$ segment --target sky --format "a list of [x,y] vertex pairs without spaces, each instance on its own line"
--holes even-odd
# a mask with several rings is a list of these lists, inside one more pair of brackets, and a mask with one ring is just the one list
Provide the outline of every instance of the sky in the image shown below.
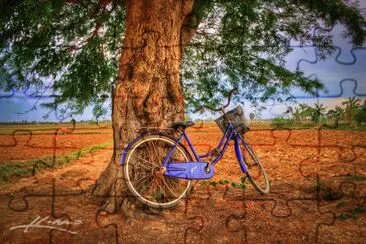
[[[293,89],[291,93],[297,98],[296,103],[306,103],[310,105],[316,103],[322,103],[329,109],[333,108],[349,97],[355,96],[361,99],[366,99],[366,45],[352,50],[352,46],[348,40],[344,40],[341,36],[342,31],[344,30],[342,26],[336,26],[333,31],[334,36],[333,41],[334,46],[338,47],[333,55],[324,60],[317,60],[314,47],[297,48],[286,57],[286,67],[291,70],[295,70],[298,68],[305,73],[306,76],[317,78],[325,85],[325,91],[319,91],[319,98],[310,98],[310,95],[306,94],[298,89]],[[278,104],[268,103],[269,109],[263,113],[262,118],[269,118],[279,116],[287,110],[287,106],[293,105],[290,103]]]
[[[312,98],[297,89],[292,90],[292,93],[296,98],[297,103],[306,103],[310,105],[317,103],[322,103],[329,109],[333,108],[349,97],[354,96],[358,97],[362,99],[366,99],[366,44],[361,48],[352,51],[352,46],[349,41],[340,37],[343,30],[343,26],[336,26],[333,30],[333,39],[334,45],[340,48],[333,55],[324,61],[316,60],[316,49],[313,47],[295,47],[293,51],[286,57],[286,68],[293,70],[299,69],[304,72],[307,76],[316,77],[321,80],[324,84],[328,93],[321,92],[318,98]],[[34,106],[36,99],[30,97],[26,95],[21,91],[16,92],[11,97],[9,93],[0,92],[0,122],[26,121],[44,121],[43,116],[48,111],[38,106],[43,102],[51,101],[49,98],[42,99],[37,102],[37,109],[26,113],[30,109]],[[267,109],[259,114],[257,108],[252,106],[248,101],[240,100],[244,104],[245,112],[248,118],[249,113],[255,113],[257,118],[264,119],[270,119],[276,117],[282,117],[288,106],[297,106],[293,103],[280,103],[269,102],[263,104]],[[74,116],[75,121],[92,119],[92,107],[87,107],[82,115]],[[190,114],[189,115],[192,119],[209,118],[215,118],[221,116],[208,113],[200,114]],[[45,120],[57,122],[61,120],[56,113],[51,112],[50,116]],[[366,8],[366,1],[361,1],[361,5]],[[110,119],[110,113],[108,113],[103,119]],[[232,108],[238,104],[232,104]],[[69,118],[64,121],[71,120]]]

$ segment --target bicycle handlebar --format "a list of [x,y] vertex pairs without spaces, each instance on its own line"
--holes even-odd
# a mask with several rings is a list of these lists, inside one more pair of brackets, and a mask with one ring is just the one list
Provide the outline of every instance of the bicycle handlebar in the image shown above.
[[237,94],[238,90],[238,88],[235,88],[231,90],[230,89],[228,97],[228,101],[226,105],[219,107],[221,108],[216,109],[206,105],[204,105],[199,108],[194,112],[196,112],[205,108],[206,108],[212,111],[217,112],[221,111],[227,107],[228,107],[231,101],[232,97],[233,94]]

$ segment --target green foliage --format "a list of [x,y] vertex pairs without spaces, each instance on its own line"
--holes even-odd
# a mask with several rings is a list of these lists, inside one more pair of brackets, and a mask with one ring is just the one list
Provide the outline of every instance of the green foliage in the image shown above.
[[354,119],[354,117],[359,106],[361,100],[360,99],[356,99],[356,97],[349,97],[347,101],[343,102],[342,105],[345,105],[345,118],[348,123],[351,124]]
[[314,108],[310,108],[311,114],[311,118],[313,122],[317,122],[317,123],[321,124],[321,122],[324,118],[324,116],[326,109],[323,104],[315,104],[315,106]]
[[[33,1],[29,0],[19,1],[5,1],[1,2],[2,13],[0,20],[0,89],[7,91],[13,89],[24,89],[31,88],[35,90],[34,95],[40,95],[44,87],[51,86],[47,93],[51,93],[55,100],[42,105],[52,110],[58,109],[61,115],[82,113],[86,106],[92,104],[99,106],[109,98],[115,82],[117,63],[121,45],[120,41],[124,31],[125,8],[123,4],[111,3],[106,5],[104,1],[93,0],[89,1]],[[96,116],[100,115],[97,111]]]
[[228,180],[220,180],[218,183],[222,185],[226,185],[230,183],[229,182]]
[[[302,73],[289,71],[284,68],[284,57],[291,51],[290,41],[295,40],[302,44],[314,44],[318,46],[320,55],[324,58],[332,52],[330,35],[325,29],[340,23],[345,25],[349,31],[344,34],[352,37],[354,44],[361,44],[365,39],[365,21],[358,6],[341,0],[283,0],[279,1],[196,0],[190,18],[189,28],[198,28],[195,37],[185,48],[185,55],[182,62],[184,91],[188,108],[197,107],[202,104],[216,105],[232,86],[239,86],[243,96],[251,101],[266,100],[272,97],[281,101],[291,88],[298,87],[310,93],[323,87],[319,81],[306,78]],[[0,19],[0,89],[9,90],[30,88],[35,90],[34,95],[40,95],[46,86],[55,100],[43,105],[51,110],[57,109],[61,115],[71,115],[82,112],[87,105],[95,105],[94,114],[96,118],[103,116],[103,104],[110,99],[117,77],[118,60],[120,56],[126,13],[124,1],[71,1],[5,0],[0,3],[1,14]],[[314,29],[319,27],[318,31],[313,35]]]
[[365,100],[363,106],[360,107],[356,109],[355,116],[354,115],[354,120],[359,124],[363,123],[361,122],[366,122],[366,102]]
[[[316,1],[312,0],[300,1],[285,0],[281,1],[258,1],[212,1],[212,11],[208,12],[198,29],[196,36],[186,48],[186,55],[183,61],[183,76],[185,80],[185,93],[188,107],[192,105],[197,107],[203,103],[208,103],[214,106],[219,104],[228,87],[240,87],[242,96],[254,102],[266,100],[270,97],[282,101],[293,87],[298,87],[309,93],[314,94],[316,89],[322,89],[323,85],[319,81],[306,78],[302,73],[289,71],[284,68],[284,57],[291,51],[290,40],[296,40],[301,44],[316,44],[319,48],[320,57],[323,59],[333,52],[331,36],[325,29],[339,23],[345,24],[349,28],[349,33],[354,39],[354,43],[361,44],[365,36],[364,19],[355,5],[345,4],[342,0],[330,1]],[[319,29],[314,36],[314,29]]]
[[354,118],[356,122],[357,121],[359,123],[366,122],[366,110],[364,109],[359,109],[356,113]]
[[271,125],[275,128],[288,128],[294,124],[294,121],[292,119],[288,119],[281,117],[277,117],[273,119],[272,118]]
[[241,182],[239,183],[231,181],[233,182],[230,182],[230,181],[226,179],[224,180],[219,180],[218,182],[211,180],[203,181],[199,184],[202,186],[211,186],[215,188],[219,185],[223,185],[226,186],[230,185],[231,187],[244,190],[245,188],[246,190],[246,186],[249,182],[247,181],[247,177],[241,177],[239,181]]
[[245,177],[241,177],[240,179],[240,183],[232,182],[231,181],[231,185],[233,188],[242,189],[242,190],[246,189],[247,186],[245,185],[249,184],[249,181],[246,180],[249,178]]
[[[310,121],[315,124],[320,124],[325,125],[331,128],[343,128],[347,129],[351,128],[356,125],[358,128],[362,128],[362,123],[366,122],[366,101],[364,101],[364,105],[360,106],[361,100],[354,97],[350,97],[347,101],[342,102],[342,106],[337,106],[333,109],[328,109],[322,104],[317,104],[313,107],[306,104],[301,104],[298,106],[292,107],[290,106],[285,113],[289,118],[294,120],[294,125],[302,125],[305,121]],[[274,120],[274,125],[281,122]],[[356,124],[353,122],[357,122]]]
[[343,212],[337,217],[344,220],[349,219],[359,219],[359,215],[366,212],[366,205],[357,205],[348,212]]
[[98,103],[94,106],[93,110],[93,114],[97,122],[99,122],[99,119],[105,115],[106,115],[108,111],[107,110],[103,105],[102,103]]
[[331,121],[335,121],[333,123],[333,128],[338,128],[340,119],[344,117],[344,111],[340,106],[336,106],[334,110],[333,109],[329,110],[328,111],[326,114],[327,118]]
[[366,175],[348,175],[347,178],[347,180],[358,181],[366,181]]

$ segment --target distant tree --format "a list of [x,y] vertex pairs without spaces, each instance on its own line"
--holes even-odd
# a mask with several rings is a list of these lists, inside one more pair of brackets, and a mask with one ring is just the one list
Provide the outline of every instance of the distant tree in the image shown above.
[[255,114],[254,113],[250,113],[249,117],[251,121],[251,123],[254,119],[255,118]]
[[104,108],[102,104],[99,103],[95,105],[92,112],[93,112],[93,116],[97,124],[99,124],[101,118],[107,114],[108,112],[108,111],[105,107]]
[[337,113],[338,115],[339,113],[339,121],[343,121],[344,123],[345,119],[345,113],[344,109],[340,106],[337,105],[335,108],[335,110]]
[[327,118],[332,121],[333,121],[333,126],[334,128],[338,128],[339,124],[340,117],[341,115],[341,110],[343,113],[343,111],[338,105],[338,109],[337,107],[334,109],[329,110],[326,114]]
[[311,115],[312,121],[318,123],[319,125],[324,117],[326,111],[326,107],[324,107],[324,104],[315,104],[315,107],[311,109]]
[[302,119],[301,108],[297,107],[292,107],[290,105],[285,113],[290,115],[295,121],[295,122],[299,122],[303,120]]
[[334,121],[333,127],[337,128],[339,125],[339,123],[342,118],[344,119],[344,109],[342,107],[338,106],[337,106],[333,109],[335,110],[329,110],[327,114],[327,115],[330,119]]
[[301,121],[305,121],[311,119],[312,115],[312,111],[313,111],[311,106],[307,105],[309,104],[301,103],[303,104],[299,104],[299,117]]
[[307,104],[303,103],[298,106],[291,107],[293,106],[289,106],[284,114],[288,114],[290,117],[294,119],[294,122],[303,122],[309,120],[313,121],[314,122],[319,122],[322,117],[323,117],[326,110],[326,109],[323,104],[318,105],[317,103],[314,108],[310,106]]
[[361,125],[362,123],[366,122],[366,100],[364,100],[363,105],[359,107],[356,111],[354,118],[357,123],[357,125]]
[[359,107],[361,100],[356,98],[357,97],[349,97],[347,101],[343,102],[342,101],[342,105],[346,105],[345,110],[345,118],[348,123],[348,124],[352,124],[356,112],[358,107]]
[[292,106],[288,106],[286,112],[285,110],[284,114],[289,115],[291,115],[292,114],[294,109],[293,108]]

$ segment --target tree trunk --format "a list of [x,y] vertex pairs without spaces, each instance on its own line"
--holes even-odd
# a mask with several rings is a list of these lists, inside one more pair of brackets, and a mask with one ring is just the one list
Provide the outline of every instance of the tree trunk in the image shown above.
[[191,24],[192,18],[191,14],[194,0],[181,1],[175,0],[130,0],[126,2],[127,8],[125,37],[123,41],[123,50],[119,63],[118,82],[113,93],[112,119],[114,146],[114,153],[108,166],[100,176],[92,192],[94,196],[104,196],[108,199],[103,207],[111,213],[119,210],[129,194],[123,176],[119,160],[122,152],[129,141],[136,137],[139,129],[143,127],[166,127],[170,122],[184,120],[184,100],[182,86],[180,78],[180,64],[185,44],[189,41],[195,32]]

